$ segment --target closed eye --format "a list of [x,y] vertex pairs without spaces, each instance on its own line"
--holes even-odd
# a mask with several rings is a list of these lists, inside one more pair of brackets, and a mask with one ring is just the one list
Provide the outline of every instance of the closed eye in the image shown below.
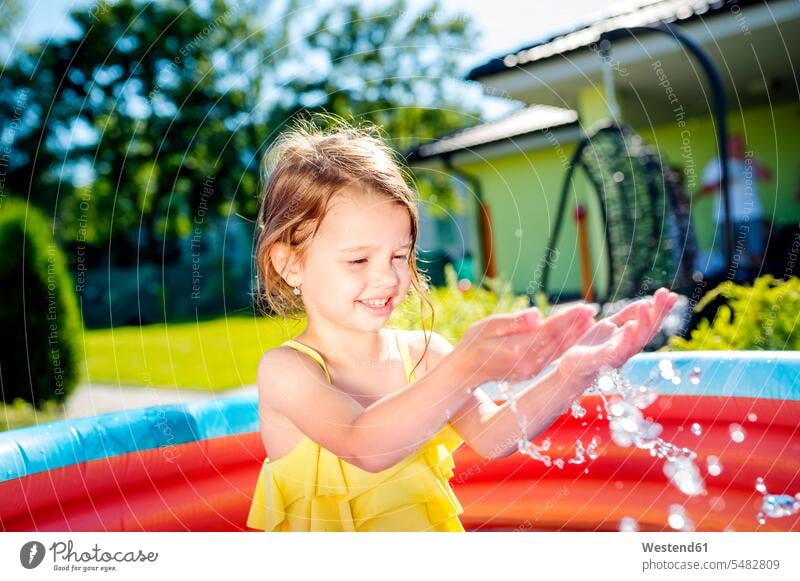
[[[354,265],[366,263],[367,259],[356,259],[358,260],[348,261],[349,264]],[[408,255],[398,255],[393,258],[397,259],[406,260],[408,259]]]

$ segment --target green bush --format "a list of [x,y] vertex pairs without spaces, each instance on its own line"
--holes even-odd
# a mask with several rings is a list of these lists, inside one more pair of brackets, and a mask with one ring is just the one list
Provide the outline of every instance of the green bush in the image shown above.
[[690,339],[671,337],[668,348],[677,350],[800,350],[800,331],[798,331],[800,307],[800,279],[793,277],[783,280],[767,275],[754,280],[753,287],[726,282],[707,293],[695,307],[695,311],[700,312],[712,301],[721,296],[728,299],[728,304],[720,307],[712,324],[706,319],[701,320],[697,328],[691,332]]
[[53,239],[50,226],[41,213],[20,200],[11,198],[3,202],[0,208],[0,282],[4,298],[0,303],[0,327],[3,333],[3,347],[0,351],[0,394],[2,401],[8,403],[20,398],[42,410],[45,401],[64,402],[78,381],[80,353],[80,321],[75,290],[63,254]]
[[64,419],[64,415],[55,402],[51,401],[45,402],[42,410],[38,410],[33,406],[19,397],[10,405],[0,403],[0,432],[38,425]]
[[[494,314],[509,313],[528,308],[529,304],[527,295],[513,295],[510,283],[499,278],[487,279],[486,283],[489,289],[473,286],[464,291],[459,288],[456,272],[452,265],[448,263],[444,269],[446,282],[444,286],[430,288],[429,293],[435,314],[433,330],[440,334],[453,344],[458,342],[471,324],[476,321]],[[409,293],[409,296],[392,315],[389,326],[404,329],[423,329],[420,311],[420,302],[417,293]],[[423,313],[425,317],[425,329],[431,329],[430,309],[425,306]]]

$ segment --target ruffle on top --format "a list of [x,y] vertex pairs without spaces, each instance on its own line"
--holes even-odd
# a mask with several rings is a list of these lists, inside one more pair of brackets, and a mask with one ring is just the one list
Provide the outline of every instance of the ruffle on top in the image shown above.
[[[458,517],[463,509],[448,482],[454,472],[453,452],[465,441],[452,425],[448,422],[422,446],[400,462],[382,472],[370,473],[343,460],[305,436],[293,450],[275,461],[265,460],[260,471],[247,521],[247,527],[268,531],[465,531]],[[409,382],[414,380],[407,346],[394,332]],[[291,340],[284,343],[312,356],[330,378],[321,356],[311,348]]]
[[273,462],[265,460],[258,478],[247,522],[247,527],[269,531],[465,531],[458,518],[463,509],[448,482],[453,475],[454,465],[452,454],[464,441],[449,422],[423,446],[393,467],[377,473],[370,473],[344,461],[306,437],[287,455]]

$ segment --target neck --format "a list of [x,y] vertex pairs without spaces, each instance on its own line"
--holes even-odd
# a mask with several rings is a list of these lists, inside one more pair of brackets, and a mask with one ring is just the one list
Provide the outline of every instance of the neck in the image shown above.
[[377,363],[382,363],[389,359],[389,349],[383,330],[363,331],[342,328],[330,325],[313,324],[310,320],[306,328],[297,340],[317,350],[327,362],[338,368],[360,368],[373,366]]

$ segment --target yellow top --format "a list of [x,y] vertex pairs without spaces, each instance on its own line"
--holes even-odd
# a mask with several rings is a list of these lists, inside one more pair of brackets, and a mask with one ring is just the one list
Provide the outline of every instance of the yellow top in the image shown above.
[[[247,521],[247,527],[270,531],[465,531],[457,515],[464,511],[448,482],[453,475],[454,462],[451,454],[465,441],[448,421],[430,440],[397,464],[381,472],[371,473],[350,464],[305,436],[293,450],[275,461],[265,460],[259,475]],[[409,384],[415,381],[408,348],[397,330],[393,330]],[[318,362],[330,382],[330,377],[322,357],[312,348],[291,339],[282,344],[306,353]]]

